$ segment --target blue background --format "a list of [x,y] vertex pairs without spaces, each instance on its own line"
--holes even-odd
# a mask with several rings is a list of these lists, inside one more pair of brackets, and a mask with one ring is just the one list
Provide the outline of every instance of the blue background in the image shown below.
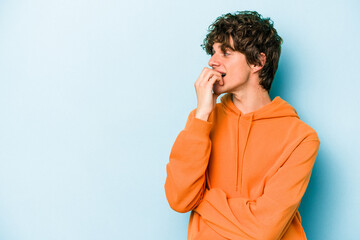
[[208,26],[221,14],[242,10],[256,10],[265,17],[271,17],[279,34],[284,40],[278,71],[270,94],[271,98],[279,95],[295,107],[301,119],[317,131],[321,144],[309,186],[301,204],[300,211],[308,239],[359,239],[360,192],[359,101],[360,79],[359,75],[360,33],[359,1],[253,1],[164,1],[67,0],[59,1],[48,0],[18,1],[2,0],[0,4],[0,239],[12,240],[147,239],[186,239],[189,214],[176,213],[169,207],[164,193],[165,169],[173,142],[184,126],[189,112],[196,107],[196,93],[193,85],[209,58],[200,47]]

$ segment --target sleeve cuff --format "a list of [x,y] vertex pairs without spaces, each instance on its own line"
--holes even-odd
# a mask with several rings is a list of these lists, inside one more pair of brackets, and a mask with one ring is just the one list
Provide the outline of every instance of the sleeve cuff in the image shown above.
[[207,136],[209,136],[210,132],[212,128],[212,122],[206,121],[193,117],[190,122],[188,126],[186,126],[185,130],[188,131],[192,132],[198,135]]

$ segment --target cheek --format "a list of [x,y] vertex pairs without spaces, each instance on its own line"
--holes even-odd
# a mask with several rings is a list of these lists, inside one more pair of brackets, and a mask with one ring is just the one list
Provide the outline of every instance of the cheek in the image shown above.
[[232,72],[232,77],[235,79],[247,79],[249,76],[249,69],[245,67],[239,67],[235,69]]

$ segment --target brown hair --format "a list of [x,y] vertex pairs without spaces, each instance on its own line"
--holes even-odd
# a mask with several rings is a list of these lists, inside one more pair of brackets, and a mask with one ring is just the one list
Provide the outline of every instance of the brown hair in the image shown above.
[[[266,61],[259,73],[260,85],[269,92],[278,67],[278,62],[280,57],[281,51],[282,38],[278,35],[276,30],[273,26],[273,21],[269,18],[263,18],[260,14],[255,11],[236,11],[234,14],[230,13],[224,14],[217,18],[208,28],[208,32],[203,42],[200,46],[205,50],[208,55],[213,55],[213,43],[222,43],[221,49],[224,53],[227,48],[229,48],[234,51],[238,51],[244,54],[248,63],[259,65],[261,64],[259,56],[262,51],[266,56]],[[234,48],[231,47],[230,40],[230,36],[232,37],[234,44]]]

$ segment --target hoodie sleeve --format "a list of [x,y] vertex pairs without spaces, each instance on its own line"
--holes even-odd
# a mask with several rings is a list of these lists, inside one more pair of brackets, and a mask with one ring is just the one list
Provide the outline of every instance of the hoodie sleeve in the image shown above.
[[228,198],[222,190],[218,188],[214,188],[206,191],[203,200],[194,211],[200,214],[205,222],[217,232],[223,236],[230,239],[243,239],[274,240],[281,239],[288,227],[294,216],[308,185],[315,160],[319,149],[320,142],[316,136],[304,140],[292,151],[287,160],[265,184],[263,195],[256,199],[248,199],[239,197],[235,198]]
[[187,212],[195,208],[202,199],[205,192],[205,173],[208,163],[211,150],[210,132],[212,126],[212,122],[195,118],[196,108],[189,115],[184,129],[180,132],[175,141],[171,150],[168,164],[166,166],[167,175],[164,187],[166,196],[170,206],[175,211],[183,213]]

